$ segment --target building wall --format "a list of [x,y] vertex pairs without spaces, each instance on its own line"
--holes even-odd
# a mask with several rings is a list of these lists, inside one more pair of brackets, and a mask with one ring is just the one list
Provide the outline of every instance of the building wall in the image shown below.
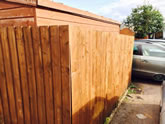
[[0,1],[0,25],[3,26],[19,26],[21,25],[26,26],[30,25],[31,26],[35,24],[35,18],[34,20],[35,14],[35,8],[32,6],[28,6],[21,4],[11,3],[13,2]]
[[69,25],[67,24],[73,25],[77,25],[86,27],[95,29],[100,30],[115,32],[119,33],[119,24],[106,23],[101,21],[98,21],[94,19],[90,19],[85,17],[81,17],[73,14],[64,13],[62,12],[58,12],[54,10],[39,8],[37,8],[36,11],[36,18],[37,24],[38,26],[47,25]]
[[35,5],[33,6],[37,5],[37,1],[39,0],[2,0],[5,1],[17,3],[26,4],[31,5]]
[[88,12],[77,9],[63,5],[58,3],[52,2],[48,0],[38,0],[38,3],[34,4],[37,1],[33,0],[22,0],[8,0],[6,1],[0,1],[0,25],[3,26],[31,26],[36,25],[40,26],[47,25],[75,25],[82,26],[99,30],[106,31],[116,32],[119,33],[119,28],[120,24],[117,22],[110,19],[99,16]]

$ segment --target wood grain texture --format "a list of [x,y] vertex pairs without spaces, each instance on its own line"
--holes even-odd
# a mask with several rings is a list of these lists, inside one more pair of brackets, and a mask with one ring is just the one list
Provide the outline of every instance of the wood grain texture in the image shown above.
[[0,28],[0,84],[0,114],[3,115],[5,124],[51,124],[98,124],[103,123],[105,119],[111,112],[115,104],[127,87],[130,81],[133,52],[133,44],[134,38],[129,36],[120,35],[119,33],[115,33],[104,31],[100,31],[89,28],[74,26],[69,26],[55,26],[47,27],[49,26],[35,27],[15,27]]
[[21,18],[34,17],[34,9],[36,8],[28,7],[18,7],[20,8],[16,8],[10,9],[0,10],[0,17],[1,21],[3,19],[9,19],[12,18],[10,19],[17,18]]
[[62,25],[60,24],[66,25],[70,24],[82,26],[87,26],[89,29],[89,27],[94,28],[100,30],[114,31],[119,33],[119,25],[110,24],[104,23],[103,22],[90,19],[85,18],[70,14],[63,13],[61,12],[53,11],[45,9],[36,8],[36,15],[37,21],[37,25],[39,25],[39,26],[47,24],[52,25]]
[[52,65],[52,74],[53,80],[54,96],[54,103],[55,119],[55,124],[62,124],[62,89],[61,72],[61,53],[60,48],[59,31],[59,26],[51,26],[50,29],[50,37],[51,49]]
[[71,87],[70,70],[70,57],[69,52],[70,54],[69,45],[69,26],[60,26],[60,31],[59,33],[60,37],[60,41],[61,57],[61,68],[62,84],[62,98],[63,104],[62,102],[63,108],[63,114],[62,112],[63,119],[63,123],[71,124]]
[[43,67],[44,75],[45,91],[46,103],[47,123],[50,124],[54,124],[54,107],[53,92],[52,75],[52,71],[51,52],[50,39],[49,34],[49,27],[45,26],[46,27],[40,27],[40,30],[41,34],[40,32],[41,44],[42,53]]
[[23,108],[24,106],[24,114],[25,124],[27,124],[31,123],[30,105],[30,101],[29,96],[30,98],[29,91],[29,86],[28,82],[27,69],[26,63],[25,48],[25,44],[23,36],[23,31],[21,27],[18,27],[15,29],[16,41],[18,55],[18,59],[19,65],[20,75],[22,90],[23,104],[24,102]]
[[34,20],[35,16],[35,7],[33,6],[29,6],[17,3],[15,3],[4,1],[0,1],[0,25],[3,26],[31,26],[35,24]]
[[18,120],[17,119],[17,114],[16,107],[15,94],[13,82],[13,76],[12,71],[11,60],[10,56],[11,57],[10,53],[7,35],[7,28],[1,28],[1,32],[0,32],[2,47],[2,51],[4,58],[4,66],[6,74],[6,81],[8,94],[9,100],[10,109],[11,119],[11,123],[16,124],[17,124]]
[[15,26],[13,27],[20,26],[34,26],[35,25],[34,20],[34,18],[32,17],[28,18],[24,18],[10,19],[4,19],[0,20],[0,25],[3,26]]
[[[2,51],[2,47],[1,43],[2,45],[2,41],[0,38],[0,61],[1,59],[0,64],[0,79],[1,79],[0,83],[1,83],[0,87],[1,101],[1,102],[3,106],[4,120],[4,121],[6,124],[10,124],[11,123],[11,119],[10,112],[9,103],[7,91],[7,85],[6,87],[7,83],[6,85],[7,81],[6,83],[6,78],[5,74],[6,75],[4,67],[4,60],[2,52],[4,51]],[[1,33],[1,28],[0,31]]]
[[87,28],[78,27],[74,26],[70,26],[69,30],[70,50],[71,65],[72,93],[72,123],[75,124],[80,123],[84,123],[97,124],[104,123],[105,118],[109,115],[115,104],[119,98],[123,93],[127,87],[130,81],[130,75],[132,59],[133,37],[123,36],[116,33],[106,32],[94,30]]
[[94,19],[93,20],[99,19],[99,20],[103,21],[107,21],[108,24],[108,22],[111,23],[109,22],[114,23],[117,25],[120,25],[120,23],[111,19],[96,15],[92,13],[78,9],[67,6],[63,4],[54,2],[49,0],[38,0],[38,5],[49,8],[54,9],[60,10],[61,11],[68,12],[74,14],[80,15],[82,16],[86,16],[86,18],[90,17]]
[[23,28],[24,41],[25,45],[25,52],[26,60],[27,68],[27,72],[29,87],[30,98],[31,116],[32,120],[31,118],[31,123],[34,124],[38,124],[38,109],[37,104],[38,106],[37,95],[37,90],[36,79],[35,75],[34,60],[33,49],[32,42],[31,29],[30,27],[27,27]]
[[0,123],[3,124],[4,122],[3,107],[2,102],[2,96],[0,92]]
[[21,88],[20,76],[19,71],[18,58],[16,46],[15,33],[14,28],[12,27],[8,27],[7,33],[8,33],[9,49],[10,54],[11,58],[12,71],[13,75],[14,84],[15,92],[16,108],[17,108],[18,124],[23,124],[24,122],[23,106]]
[[38,27],[33,27],[32,30],[33,47],[34,54],[35,68],[36,81],[37,85],[37,92],[38,108],[39,124],[46,124],[46,116],[45,99],[45,93],[44,84],[45,86],[44,81],[43,67],[42,56],[41,45],[40,36],[40,32]]
[[4,0],[7,1],[17,3],[23,4],[36,6],[37,4],[37,0]]
[[0,10],[9,9],[13,8],[22,7],[24,5],[13,3],[12,3],[5,1],[1,0],[0,3]]

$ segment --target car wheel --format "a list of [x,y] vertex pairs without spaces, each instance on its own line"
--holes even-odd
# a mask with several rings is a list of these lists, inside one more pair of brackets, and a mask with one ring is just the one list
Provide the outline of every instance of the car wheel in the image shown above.
[[154,75],[153,78],[155,81],[161,81],[165,80],[165,76],[161,74],[156,74],[158,75]]

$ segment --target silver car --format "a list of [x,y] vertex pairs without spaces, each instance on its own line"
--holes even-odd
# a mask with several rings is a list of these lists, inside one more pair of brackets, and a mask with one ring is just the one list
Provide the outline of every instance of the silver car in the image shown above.
[[155,80],[156,81],[161,81],[165,80],[165,46],[162,45],[162,44],[150,42],[135,42],[134,45],[134,49],[133,64],[133,68],[132,73],[133,71],[133,76],[148,78],[151,78]]

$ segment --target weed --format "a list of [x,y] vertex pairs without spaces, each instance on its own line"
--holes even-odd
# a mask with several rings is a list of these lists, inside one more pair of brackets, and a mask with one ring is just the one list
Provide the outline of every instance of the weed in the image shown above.
[[105,124],[109,124],[110,123],[110,119],[111,118],[107,117],[104,123]]
[[136,90],[129,88],[128,90],[128,94],[136,94]]
[[129,88],[133,89],[131,88],[137,88],[137,86],[135,86],[132,82],[129,86]]
[[132,83],[129,85],[128,92],[128,94],[132,94],[141,93],[141,89],[137,87],[137,86]]

